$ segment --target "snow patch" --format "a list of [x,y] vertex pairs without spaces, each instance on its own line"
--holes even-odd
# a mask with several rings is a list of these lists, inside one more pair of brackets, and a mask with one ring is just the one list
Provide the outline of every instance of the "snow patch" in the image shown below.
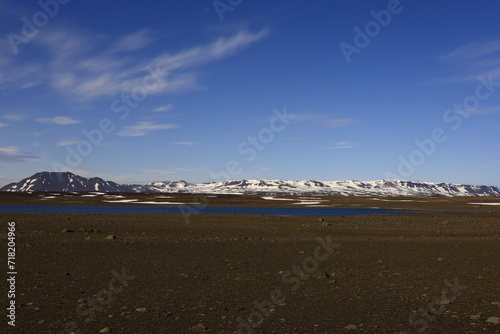
[[291,201],[296,201],[296,199],[281,198],[277,198],[274,196],[262,196],[261,198],[265,200],[274,200]]
[[500,204],[500,203],[469,203],[471,202],[467,203],[467,204],[476,205],[480,205],[495,206],[499,206]]

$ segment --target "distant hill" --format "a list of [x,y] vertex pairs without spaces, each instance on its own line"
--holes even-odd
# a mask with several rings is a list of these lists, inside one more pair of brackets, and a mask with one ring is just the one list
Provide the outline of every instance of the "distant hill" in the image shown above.
[[484,186],[444,183],[435,183],[415,181],[388,180],[366,181],[324,181],[310,180],[306,181],[284,180],[266,180],[262,179],[248,180],[241,180],[195,184],[184,181],[158,181],[143,185],[124,185],[102,179],[97,177],[87,178],[67,172],[40,172],[19,182],[9,184],[1,188],[0,191],[11,192],[83,192],[87,191],[110,192],[142,192],[165,193],[199,193],[232,194],[289,195],[320,195],[343,196],[444,196],[448,197],[457,196],[500,196],[500,189],[493,186]]

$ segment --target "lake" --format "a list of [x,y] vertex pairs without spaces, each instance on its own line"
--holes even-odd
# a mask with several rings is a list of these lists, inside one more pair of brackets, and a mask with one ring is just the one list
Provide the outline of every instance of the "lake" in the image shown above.
[[183,206],[163,206],[159,207],[141,206],[66,206],[32,205],[0,205],[0,213],[24,213],[77,214],[183,214],[215,214],[226,215],[230,214],[237,215],[269,215],[292,216],[342,216],[365,215],[398,214],[412,213],[418,211],[406,210],[376,209],[364,208],[291,208],[267,207],[205,207]]

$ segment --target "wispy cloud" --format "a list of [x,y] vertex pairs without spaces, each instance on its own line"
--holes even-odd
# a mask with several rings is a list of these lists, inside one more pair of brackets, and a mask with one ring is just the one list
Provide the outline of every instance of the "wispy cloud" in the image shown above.
[[19,153],[18,152],[18,148],[13,146],[9,147],[0,147],[0,153],[15,154]]
[[338,128],[345,127],[352,124],[359,122],[358,120],[349,118],[341,118],[339,119],[332,119],[321,121],[322,125],[328,128]]
[[497,167],[495,165],[487,164],[485,165],[480,165],[477,167],[482,168],[493,168]]
[[43,118],[37,119],[35,120],[41,123],[52,123],[60,125],[67,125],[81,123],[81,121],[73,119],[69,117],[63,116],[55,116],[57,117],[47,118]]
[[111,49],[110,52],[120,52],[133,51],[141,49],[149,45],[153,40],[153,32],[145,29],[133,33],[120,38]]
[[476,81],[479,76],[487,77],[488,75],[500,76],[500,38],[494,40],[471,43],[461,46],[437,59],[441,63],[448,66],[449,75],[433,79],[426,82],[426,84],[436,85]]
[[314,137],[300,136],[285,136],[286,139],[292,139],[305,140],[309,141],[310,140],[317,140],[319,139]]
[[175,170],[182,171],[195,171],[199,169],[197,168],[178,168]]
[[4,127],[8,125],[5,123],[0,123],[0,127]]
[[161,106],[153,110],[155,112],[167,112],[173,110],[174,108],[173,104],[166,104],[168,105]]
[[44,28],[32,45],[40,48],[40,52],[48,51],[49,61],[42,64],[42,60],[19,64],[15,70],[9,70],[9,65],[1,66],[4,76],[9,78],[9,88],[20,89],[45,83],[69,97],[85,101],[116,96],[122,93],[130,93],[135,87],[144,87],[144,80],[149,74],[148,68],[156,72],[156,82],[153,86],[150,81],[148,95],[178,92],[199,87],[197,80],[198,75],[192,71],[194,67],[223,59],[264,38],[268,33],[267,29],[254,32],[243,30],[231,36],[218,38],[210,44],[196,45],[190,48],[174,52],[158,54],[149,58],[141,58],[134,52],[149,45],[154,40],[154,34],[147,30],[140,30],[111,41],[109,36],[97,35],[93,36],[81,30],[56,28]]
[[145,173],[156,174],[174,174],[176,173],[171,171],[155,170],[144,170]]
[[443,60],[460,60],[460,61],[480,58],[482,57],[489,56],[498,52],[500,52],[500,39],[496,39],[486,42],[480,42],[472,43],[462,46],[443,56],[438,59]]
[[19,151],[17,147],[10,146],[12,147],[0,147],[0,162],[8,163],[27,162],[25,161],[36,160],[40,160],[40,158],[31,154],[28,154],[20,152]]
[[152,131],[178,128],[180,126],[173,124],[155,124],[151,122],[140,122],[135,125],[129,126],[124,126],[122,130],[116,134],[119,136],[132,137],[143,136],[147,135]]
[[458,114],[465,115],[471,114],[472,115],[478,115],[491,114],[500,112],[500,107],[495,107],[497,108],[490,108],[475,110],[467,110],[459,111],[455,112]]
[[335,146],[327,147],[327,149],[348,149],[353,147],[357,145],[356,143],[350,142],[338,142],[334,143],[334,145]]
[[63,140],[59,142],[58,142],[56,146],[69,146],[77,143],[79,141],[70,139],[68,140]]
[[272,169],[265,167],[259,167],[258,169],[262,171],[271,171]]
[[192,146],[196,144],[192,142],[174,142],[174,144],[179,145],[183,145]]
[[1,116],[2,118],[8,121],[19,121],[23,120],[27,118],[27,116],[22,114],[6,114]]

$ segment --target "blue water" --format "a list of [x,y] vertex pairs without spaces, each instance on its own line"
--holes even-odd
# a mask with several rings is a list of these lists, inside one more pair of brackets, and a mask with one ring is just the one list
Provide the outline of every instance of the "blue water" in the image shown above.
[[182,206],[163,206],[159,207],[141,206],[63,206],[29,205],[0,205],[0,213],[49,213],[72,214],[241,214],[264,215],[299,216],[351,216],[355,215],[400,214],[415,212],[410,210],[370,209],[356,208],[287,208],[265,207],[204,207]]

